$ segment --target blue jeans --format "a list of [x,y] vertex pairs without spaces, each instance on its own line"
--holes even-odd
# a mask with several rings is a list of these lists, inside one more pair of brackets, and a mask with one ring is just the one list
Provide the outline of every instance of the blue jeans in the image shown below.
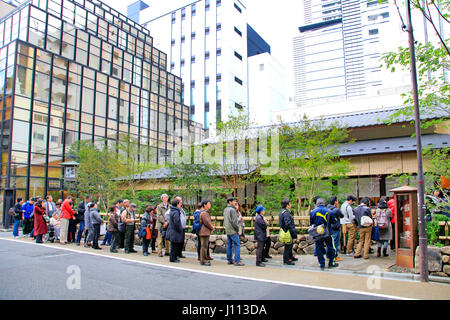
[[338,255],[338,251],[340,238],[340,230],[332,230],[331,233],[332,242],[335,254],[335,259]]
[[227,235],[227,260],[230,261],[232,260],[232,248],[234,245],[235,257],[234,262],[236,263],[240,262],[240,239],[238,234],[237,233],[233,235]]
[[18,237],[19,235],[19,228],[21,220],[14,219],[16,220],[14,220],[13,235],[14,237]]
[[103,239],[102,245],[108,244],[109,246],[111,243],[111,234],[108,232],[107,231],[104,237],[104,241]]
[[85,228],[85,224],[83,219],[81,222],[80,220],[80,224],[76,239],[76,242],[79,243],[80,243],[83,232]]

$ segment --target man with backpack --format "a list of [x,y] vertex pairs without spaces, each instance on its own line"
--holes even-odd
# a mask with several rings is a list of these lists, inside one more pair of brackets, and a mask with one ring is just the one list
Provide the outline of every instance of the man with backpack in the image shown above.
[[330,222],[332,217],[329,211],[325,206],[325,201],[323,198],[319,198],[316,203],[317,207],[311,213],[310,218],[310,222],[311,226],[309,230],[310,236],[312,236],[315,242],[316,251],[321,270],[324,270],[325,266],[325,261],[324,257],[325,251],[329,260],[328,267],[331,268],[338,267],[340,264],[335,263],[335,259],[336,255],[330,230],[331,228],[331,224]]
[[364,259],[369,259],[370,246],[371,242],[371,235],[373,222],[370,208],[368,207],[370,203],[370,199],[368,197],[364,197],[361,201],[361,203],[354,211],[356,224],[360,235],[358,244],[354,258],[361,258],[361,252],[364,245]]

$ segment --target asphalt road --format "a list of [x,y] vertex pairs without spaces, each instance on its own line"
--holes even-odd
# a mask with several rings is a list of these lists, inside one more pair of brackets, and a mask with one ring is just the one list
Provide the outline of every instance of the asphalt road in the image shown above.
[[195,272],[188,270],[179,270],[166,267],[142,264],[134,262],[41,246],[30,243],[8,241],[0,236],[0,300],[29,299],[46,299],[117,300],[239,300],[283,300],[336,299],[340,300],[371,299],[384,299],[381,297],[344,292],[286,285],[261,281],[226,277]]

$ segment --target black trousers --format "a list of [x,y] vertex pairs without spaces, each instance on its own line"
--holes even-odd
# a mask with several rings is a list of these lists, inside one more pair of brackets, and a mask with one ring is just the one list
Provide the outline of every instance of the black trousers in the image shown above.
[[264,247],[266,242],[267,241],[257,241],[256,256],[256,263],[261,263],[263,258]]
[[270,237],[267,237],[266,241],[264,242],[263,257],[263,258],[267,258],[269,255],[269,253],[271,245],[271,241]]
[[125,239],[125,230],[124,232],[120,232],[119,230],[118,238],[119,242],[118,240],[119,248],[123,249],[125,246],[124,247]]
[[284,248],[283,259],[283,263],[285,263],[289,262],[289,260],[293,258],[293,254],[292,252],[293,246],[293,242],[290,244],[285,244]]
[[100,224],[93,224],[93,235],[92,248],[98,248],[98,242],[100,234]]
[[390,242],[390,249],[393,250],[395,249],[395,223],[392,223],[392,240]]
[[182,250],[183,246],[183,243],[175,243],[171,241],[170,244],[171,248],[170,249],[170,259],[169,257],[170,262],[175,262],[181,255]]
[[151,239],[142,238],[142,245],[143,253],[148,253],[148,249],[150,245]]
[[115,231],[117,232],[110,232],[111,236],[111,239],[110,250],[113,250],[117,248],[118,247],[118,243],[120,239],[119,238],[119,232]]
[[129,250],[130,251],[134,249],[134,241],[135,235],[134,231],[135,229],[135,225],[126,225],[125,238],[124,242],[124,246],[125,250]]

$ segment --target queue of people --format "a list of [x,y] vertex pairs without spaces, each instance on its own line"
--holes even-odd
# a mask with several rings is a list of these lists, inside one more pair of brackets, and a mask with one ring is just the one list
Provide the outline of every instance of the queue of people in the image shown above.
[[[356,198],[350,195],[340,207],[337,196],[332,196],[328,202],[323,198],[315,197],[315,208],[311,211],[309,232],[315,243],[315,253],[322,271],[326,265],[324,254],[328,259],[328,269],[340,266],[337,262],[342,260],[338,255],[342,237],[343,252],[355,258],[368,259],[371,252],[372,231],[375,226],[378,230],[378,244],[377,257],[387,256],[389,242],[393,243],[395,216],[391,201],[386,197],[381,198],[375,213],[371,212],[369,198],[363,198],[354,209]],[[184,256],[183,251],[187,218],[183,206],[183,199],[178,196],[169,201],[169,196],[163,193],[160,204],[147,207],[143,215],[138,218],[136,204],[120,199],[108,211],[108,225],[106,229],[110,243],[110,252],[119,253],[118,249],[123,249],[126,254],[137,253],[134,247],[136,225],[139,224],[139,236],[142,240],[142,253],[145,257],[152,253],[157,253],[158,257],[169,256],[170,263],[179,263]],[[55,231],[56,238],[63,245],[73,241],[79,246],[84,237],[84,246],[100,251],[99,240],[101,227],[106,223],[98,211],[97,205],[88,194],[77,207],[75,213],[73,199],[70,195],[64,201],[58,200],[55,204],[51,196],[47,196],[45,202],[41,197],[31,199],[25,203],[20,196],[13,210],[15,219],[13,231],[14,237],[18,237],[19,224],[23,223],[23,235],[34,237],[37,243],[43,243],[42,237],[49,231],[47,225]],[[226,256],[229,265],[244,266],[240,256],[241,239],[245,236],[245,226],[237,198],[229,197],[223,213],[223,224],[227,239]],[[215,229],[210,216],[211,202],[206,199],[198,203],[191,231],[197,235],[197,258],[201,266],[210,266],[213,259],[210,254],[209,239]],[[256,266],[263,267],[272,258],[269,254],[271,245],[269,221],[265,216],[266,210],[262,205],[257,205],[254,216],[254,238],[256,242]],[[288,238],[284,242],[283,265],[294,265],[297,260],[293,252],[293,245],[298,236],[291,208],[292,204],[289,198],[284,198],[281,202],[281,209],[279,213],[279,228]],[[71,222],[78,226],[78,231],[69,236]],[[356,233],[359,233],[359,244],[355,247]]]

